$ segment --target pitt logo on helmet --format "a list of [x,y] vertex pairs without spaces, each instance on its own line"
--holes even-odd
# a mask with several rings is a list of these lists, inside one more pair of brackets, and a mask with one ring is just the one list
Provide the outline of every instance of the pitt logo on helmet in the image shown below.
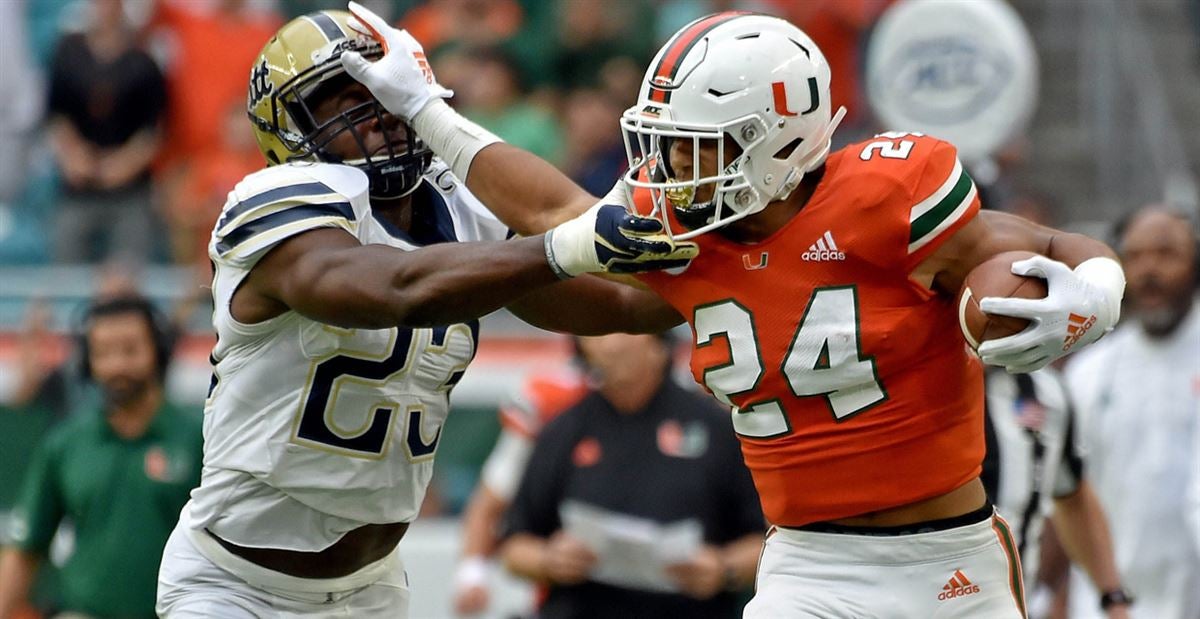
[[270,72],[266,59],[263,59],[252,68],[250,79],[248,107],[252,109],[261,101],[268,96],[274,91],[274,84],[268,79]]

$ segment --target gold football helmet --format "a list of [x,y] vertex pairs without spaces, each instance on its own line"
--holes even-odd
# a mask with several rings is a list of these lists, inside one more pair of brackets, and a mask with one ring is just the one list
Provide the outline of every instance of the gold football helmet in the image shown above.
[[[407,127],[405,140],[389,140],[385,148],[369,153],[359,126],[373,120],[383,126],[400,123],[372,97],[328,119],[317,119],[313,113],[317,103],[356,83],[342,68],[339,55],[348,50],[357,51],[369,59],[376,59],[384,53],[377,42],[352,30],[348,24],[351,14],[343,11],[320,11],[301,16],[284,25],[267,43],[253,65],[248,87],[247,109],[259,147],[270,165],[299,160],[313,160],[351,165],[364,171],[370,180],[370,194],[375,197],[394,197],[407,194],[416,187],[432,158],[432,153]],[[362,156],[348,158],[329,152],[325,147],[344,132],[351,132]]]

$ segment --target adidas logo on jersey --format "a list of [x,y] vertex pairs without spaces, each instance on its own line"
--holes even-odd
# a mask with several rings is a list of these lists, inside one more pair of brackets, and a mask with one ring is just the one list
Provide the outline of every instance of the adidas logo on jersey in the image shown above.
[[803,261],[844,261],[846,257],[845,253],[839,250],[832,236],[831,232],[827,230],[822,237],[817,240],[808,250],[802,254]]
[[1070,313],[1067,328],[1068,333],[1064,340],[1062,350],[1067,351],[1085,335],[1095,323],[1097,319],[1095,315],[1086,318],[1077,314]]
[[980,592],[979,586],[972,583],[960,570],[956,570],[954,574],[949,580],[937,598],[942,601]]

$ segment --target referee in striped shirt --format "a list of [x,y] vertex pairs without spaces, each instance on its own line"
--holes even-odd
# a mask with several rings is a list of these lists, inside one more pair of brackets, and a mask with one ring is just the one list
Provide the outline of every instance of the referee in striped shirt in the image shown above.
[[[982,476],[988,495],[1011,526],[1018,542],[1027,592],[1036,592],[1040,540],[1046,515],[1050,515],[1059,540],[1070,559],[1085,569],[1102,595],[1101,602],[1110,619],[1125,619],[1132,597],[1122,587],[1115,565],[1107,521],[1092,488],[1084,477],[1084,463],[1076,441],[1076,414],[1070,402],[1070,397],[1058,372],[1049,368],[1029,374],[1011,374],[1000,368],[989,368],[986,379],[986,452]],[[1031,594],[1030,618],[1035,617],[1036,594]]]

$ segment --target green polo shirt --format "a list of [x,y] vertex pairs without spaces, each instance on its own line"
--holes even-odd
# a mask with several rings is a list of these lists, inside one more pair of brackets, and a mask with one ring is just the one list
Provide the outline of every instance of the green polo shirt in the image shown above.
[[13,543],[25,551],[45,556],[62,518],[73,521],[76,547],[61,571],[62,609],[103,617],[153,617],[157,575],[163,547],[192,488],[199,484],[202,455],[201,419],[164,404],[142,436],[128,441],[115,434],[99,410],[81,412],[55,428],[35,451],[12,522]]

